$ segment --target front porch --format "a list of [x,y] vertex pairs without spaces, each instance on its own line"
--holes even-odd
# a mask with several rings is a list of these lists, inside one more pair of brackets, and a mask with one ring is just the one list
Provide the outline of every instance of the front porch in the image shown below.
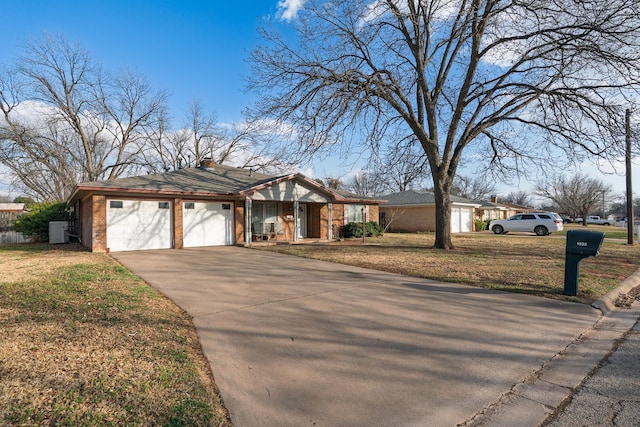
[[[325,203],[301,202],[258,201],[247,199],[245,203],[245,229],[246,233],[245,242],[297,242],[307,239],[331,241],[334,235],[334,207],[332,203]],[[341,221],[342,214],[338,217]]]

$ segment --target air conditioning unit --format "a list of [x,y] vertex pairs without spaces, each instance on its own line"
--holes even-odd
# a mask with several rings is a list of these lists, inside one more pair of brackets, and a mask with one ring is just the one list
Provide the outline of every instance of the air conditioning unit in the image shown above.
[[50,221],[49,224],[49,244],[56,244],[69,243],[69,221]]

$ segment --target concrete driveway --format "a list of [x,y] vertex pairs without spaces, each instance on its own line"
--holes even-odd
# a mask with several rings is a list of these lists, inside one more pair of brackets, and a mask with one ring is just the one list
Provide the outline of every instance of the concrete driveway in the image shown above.
[[448,426],[467,421],[535,372],[599,320],[600,312],[588,306],[408,277],[238,247],[205,248],[113,253],[113,257],[191,314],[223,399],[236,426]]

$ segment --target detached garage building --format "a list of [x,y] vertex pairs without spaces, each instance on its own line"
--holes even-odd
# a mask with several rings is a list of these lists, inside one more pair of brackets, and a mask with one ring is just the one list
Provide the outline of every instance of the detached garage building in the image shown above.
[[257,173],[247,169],[224,166],[205,160],[201,167],[182,169],[178,171],[105,181],[86,182],[78,185],[68,201],[73,213],[72,234],[78,237],[82,244],[93,251],[101,252],[243,244],[262,240],[293,241],[307,238],[330,240],[337,236],[338,229],[349,221],[360,221],[361,212],[368,218],[377,218],[379,201],[337,193],[300,174],[273,176]]
[[[389,231],[402,232],[435,232],[435,198],[432,192],[410,190],[391,194],[380,197],[388,202],[380,207],[380,224]],[[482,206],[478,202],[455,196],[451,196],[451,232],[456,233],[473,231],[474,209]]]

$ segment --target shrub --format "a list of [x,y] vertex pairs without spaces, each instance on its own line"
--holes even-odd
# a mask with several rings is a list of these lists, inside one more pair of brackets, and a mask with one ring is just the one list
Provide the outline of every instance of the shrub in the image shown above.
[[489,224],[485,221],[480,219],[475,219],[474,222],[475,227],[475,231],[482,231],[487,229],[488,225]]
[[[350,222],[343,227],[342,234],[345,238],[357,238],[362,237],[362,223],[356,222]],[[381,236],[383,233],[383,229],[381,225],[374,221],[366,222],[365,224],[366,237],[370,237]]]
[[362,223],[352,222],[349,223],[343,226],[342,232],[342,236],[346,238],[361,237],[362,237]]
[[60,221],[69,220],[70,216],[68,212],[66,203],[62,202],[50,202],[35,204],[31,207],[31,211],[19,217],[15,224],[14,229],[26,235],[31,236],[37,241],[47,241],[49,237],[49,221]]
[[365,224],[365,228],[367,233],[367,237],[375,237],[382,236],[384,232],[384,230],[382,226],[378,223],[374,221],[370,221]]

